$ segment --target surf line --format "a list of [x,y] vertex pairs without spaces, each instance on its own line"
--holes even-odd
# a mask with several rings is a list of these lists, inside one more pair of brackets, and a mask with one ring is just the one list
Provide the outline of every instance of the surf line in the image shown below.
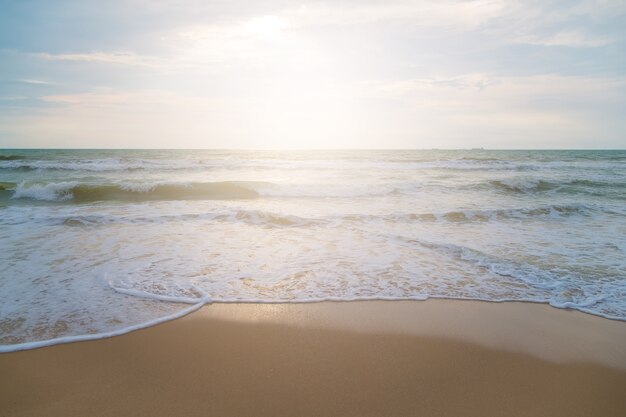
[[67,336],[45,340],[5,345],[0,345],[0,353],[6,353],[27,350],[61,344],[84,341],[97,340],[122,335],[133,331],[142,329],[183,317],[191,313],[212,302],[211,296],[193,286],[193,289],[203,295],[197,298],[187,297],[164,296],[141,291],[115,287],[109,280],[109,284],[114,291],[122,294],[164,301],[184,303],[192,305],[173,314],[138,324],[107,332],[82,335]]

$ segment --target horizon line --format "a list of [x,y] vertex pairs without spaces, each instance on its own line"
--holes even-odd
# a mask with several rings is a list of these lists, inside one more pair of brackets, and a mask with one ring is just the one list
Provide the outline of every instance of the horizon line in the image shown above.
[[626,151],[626,147],[620,148],[490,148],[478,147],[456,148],[437,148],[433,147],[415,148],[173,148],[144,148],[136,147],[138,148],[94,147],[32,147],[6,148],[0,147],[0,151],[7,150],[169,150],[202,151],[461,151],[459,150],[468,151],[566,151]]

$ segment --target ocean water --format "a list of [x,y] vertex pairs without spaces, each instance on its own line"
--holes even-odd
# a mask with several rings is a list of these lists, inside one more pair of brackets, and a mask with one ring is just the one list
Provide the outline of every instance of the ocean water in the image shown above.
[[103,337],[177,317],[210,302],[309,302],[325,300],[415,299],[444,298],[498,301],[523,300],[578,310],[611,319],[626,320],[626,151],[489,151],[485,150],[339,151],[87,150],[0,150],[0,352],[75,340]]

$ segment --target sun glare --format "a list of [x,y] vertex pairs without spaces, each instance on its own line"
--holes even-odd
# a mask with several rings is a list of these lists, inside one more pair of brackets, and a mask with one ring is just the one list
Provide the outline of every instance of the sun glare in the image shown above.
[[276,39],[280,38],[287,27],[287,22],[283,19],[276,16],[269,15],[253,19],[244,24],[242,30],[245,35],[268,39]]

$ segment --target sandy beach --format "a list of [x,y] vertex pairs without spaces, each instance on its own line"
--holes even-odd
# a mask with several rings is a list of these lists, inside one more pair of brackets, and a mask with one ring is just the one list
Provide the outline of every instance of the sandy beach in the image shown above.
[[626,1],[388,0],[342,1],[59,0],[0,1],[0,417],[626,417],[626,29]]
[[608,320],[572,311],[559,310],[543,305],[520,303],[492,303],[440,300],[422,302],[366,302],[302,304],[214,304],[184,318],[114,338],[56,346],[0,355],[0,416],[247,416],[407,416],[623,416],[626,409],[626,323]]

